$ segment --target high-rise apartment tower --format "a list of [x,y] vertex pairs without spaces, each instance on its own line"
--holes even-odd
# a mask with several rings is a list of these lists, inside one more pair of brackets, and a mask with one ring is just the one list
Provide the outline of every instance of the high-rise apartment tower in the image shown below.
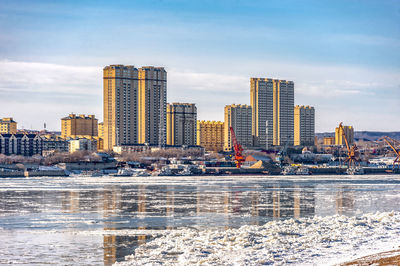
[[167,145],[196,145],[197,139],[196,140],[197,122],[197,109],[195,104],[183,103],[173,103],[167,105]]
[[166,71],[160,67],[143,67],[138,69],[133,66],[115,65],[111,65],[104,68],[104,141],[104,150],[112,150],[114,146],[118,146],[122,144],[135,144],[139,143],[158,144],[165,144],[166,136],[166,78]]
[[103,72],[104,92],[104,150],[112,150],[113,146],[117,146],[123,144],[131,144],[138,143],[138,69],[133,66],[115,65],[111,65],[104,68]]
[[314,107],[306,106],[300,106],[298,105],[294,107],[294,145],[313,146],[315,143],[315,111]]
[[251,106],[245,105],[239,105],[234,104],[225,106],[225,110],[224,115],[225,115],[224,130],[224,150],[228,151],[232,150],[232,144],[233,146],[230,128],[231,126],[233,128],[238,142],[244,147],[251,147],[253,143],[252,138],[252,110]]
[[294,103],[294,83],[291,81],[263,78],[250,78],[250,101],[252,109],[252,130],[254,146],[261,147],[269,147],[272,145],[284,145],[288,142],[289,145],[293,145],[294,123],[294,113],[293,109]]
[[139,113],[138,120],[138,126],[139,130],[138,139],[138,143],[145,143],[162,145],[166,145],[166,116],[167,94],[167,73],[163,67],[154,67],[150,66],[140,68],[138,72],[139,83],[138,104],[138,109]]

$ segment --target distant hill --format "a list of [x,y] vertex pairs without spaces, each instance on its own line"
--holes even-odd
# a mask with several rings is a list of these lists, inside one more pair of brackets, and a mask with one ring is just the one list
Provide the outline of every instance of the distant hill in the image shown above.
[[[359,139],[374,141],[384,136],[387,136],[393,139],[400,140],[400,132],[388,132],[370,131],[357,131],[353,134],[355,135],[354,137],[356,141],[361,140]],[[316,133],[316,134],[319,138],[328,137],[333,137],[336,135],[332,132],[326,132],[322,133]]]

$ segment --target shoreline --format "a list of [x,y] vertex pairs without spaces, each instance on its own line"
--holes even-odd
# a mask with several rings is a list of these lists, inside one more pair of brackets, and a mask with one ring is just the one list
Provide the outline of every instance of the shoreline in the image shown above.
[[394,250],[386,251],[377,253],[370,255],[365,256],[346,262],[338,264],[338,265],[342,266],[359,265],[370,265],[374,264],[381,265],[400,265],[400,249],[396,249]]

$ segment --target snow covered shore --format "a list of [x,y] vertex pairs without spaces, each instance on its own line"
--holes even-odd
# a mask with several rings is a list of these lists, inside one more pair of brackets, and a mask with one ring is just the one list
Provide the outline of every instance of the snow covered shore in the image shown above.
[[224,230],[220,229],[207,229],[185,228],[162,233],[159,237],[137,248],[134,254],[126,257],[126,261],[115,263],[119,265],[194,265],[198,264],[207,265],[257,265],[264,264],[280,265],[291,263],[309,265],[324,263],[326,265],[344,262],[362,256],[385,250],[396,249],[400,244],[400,212],[369,213],[359,217],[333,216],[306,218],[271,221],[262,226],[254,225],[248,225],[235,229]]

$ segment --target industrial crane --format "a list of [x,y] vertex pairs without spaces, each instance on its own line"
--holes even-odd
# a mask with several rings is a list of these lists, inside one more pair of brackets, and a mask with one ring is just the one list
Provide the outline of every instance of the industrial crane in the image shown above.
[[350,167],[356,163],[354,162],[358,162],[359,160],[357,157],[358,153],[357,151],[358,149],[355,143],[350,148],[344,129],[342,121],[339,125],[339,131],[343,132],[342,133],[343,138],[344,138],[347,150],[347,156],[348,156],[345,161],[346,162],[348,162],[349,166]]
[[393,163],[393,170],[395,167],[396,162],[399,166],[400,168],[400,150],[397,150],[394,146],[396,141],[387,136],[382,137],[381,139],[385,140],[385,141],[392,149],[395,153],[397,157],[395,159]]
[[241,168],[242,162],[244,162],[245,161],[243,156],[242,153],[243,149],[239,143],[238,142],[236,138],[236,136],[233,128],[231,127],[230,126],[230,130],[232,142],[235,154],[235,158],[236,166],[237,168]]

